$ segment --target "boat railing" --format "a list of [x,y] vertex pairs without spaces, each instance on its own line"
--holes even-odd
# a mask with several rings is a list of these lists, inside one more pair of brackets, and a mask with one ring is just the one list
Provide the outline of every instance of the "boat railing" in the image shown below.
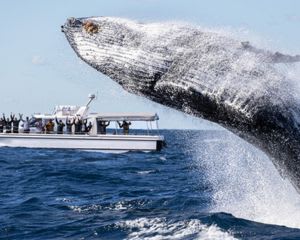
[[150,126],[146,129],[137,129],[133,128],[127,133],[123,133],[122,129],[114,128],[108,128],[106,132],[107,133],[101,133],[93,134],[90,132],[85,132],[83,131],[79,132],[71,131],[73,132],[68,132],[64,130],[63,132],[57,131],[53,131],[39,130],[32,128],[28,131],[25,131],[21,129],[17,130],[16,129],[8,130],[4,129],[1,131],[0,129],[0,133],[5,134],[16,134],[37,135],[92,135],[90,136],[97,135],[101,136],[106,135],[147,135],[151,136],[156,135],[160,135],[158,128],[156,131],[151,127],[153,126]]

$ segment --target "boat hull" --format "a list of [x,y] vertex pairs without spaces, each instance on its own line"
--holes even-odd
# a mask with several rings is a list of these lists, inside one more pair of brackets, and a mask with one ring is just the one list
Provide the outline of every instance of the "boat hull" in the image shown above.
[[163,136],[153,136],[119,135],[99,135],[95,136],[85,135],[66,135],[50,134],[52,135],[44,134],[0,134],[0,147],[14,147],[35,148],[58,149],[73,149],[93,151],[156,151],[161,150],[164,140]]

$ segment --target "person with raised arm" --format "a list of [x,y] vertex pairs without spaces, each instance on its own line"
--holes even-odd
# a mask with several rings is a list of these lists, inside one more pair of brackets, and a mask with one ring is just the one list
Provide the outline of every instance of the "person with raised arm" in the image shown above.
[[75,134],[81,134],[82,132],[82,125],[83,123],[81,119],[79,118],[81,117],[77,117],[77,119],[75,121]]
[[30,133],[30,121],[29,117],[26,117],[26,120],[23,120],[23,116],[24,115],[20,114],[20,121],[24,122],[23,123],[23,133]]
[[75,117],[72,122],[67,116],[66,123],[67,134],[72,134],[72,127],[75,123]]
[[65,126],[65,125],[60,118],[59,122],[57,118],[55,118],[55,119],[57,126],[57,134],[63,134],[63,130]]
[[99,124],[99,128],[100,134],[106,134],[106,129],[108,125],[109,127],[110,121],[105,122],[107,121],[100,121]]
[[12,119],[11,121],[10,119],[5,117],[5,114],[3,114],[4,123],[5,129],[5,133],[11,133],[12,125],[11,127],[12,123]]
[[131,124],[131,122],[128,122],[124,120],[121,125],[119,121],[117,121],[120,128],[123,128],[123,131],[124,135],[128,135],[129,133],[129,127]]
[[52,119],[50,119],[48,123],[45,125],[46,133],[47,134],[53,134],[54,132],[54,125],[56,124],[54,124]]
[[13,128],[12,132],[15,133],[19,133],[19,124],[21,120],[21,114],[19,114],[19,119],[16,118],[18,117],[14,117],[16,116],[11,114],[11,119],[13,127]]
[[4,133],[3,132],[5,124],[5,119],[4,118],[0,118],[0,133]]

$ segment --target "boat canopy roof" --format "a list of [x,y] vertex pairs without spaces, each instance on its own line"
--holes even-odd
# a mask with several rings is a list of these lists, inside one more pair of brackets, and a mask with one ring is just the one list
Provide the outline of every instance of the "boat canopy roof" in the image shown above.
[[110,121],[152,121],[159,120],[159,118],[157,114],[145,113],[123,113],[119,114],[114,113],[110,114],[94,113],[90,113],[88,116],[88,118],[96,118],[97,120]]
[[77,113],[77,112],[80,108],[80,106],[64,105],[58,105],[60,106],[56,106],[54,111],[54,115],[59,115],[57,114],[65,116],[68,115],[73,115]]
[[72,119],[76,116],[73,115],[69,116],[56,115],[50,114],[35,114],[34,113],[33,118],[40,119],[48,120],[52,119],[52,120],[56,118],[61,119],[65,119],[67,118]]
[[77,117],[87,119],[91,119],[91,118],[104,121],[155,121],[160,119],[156,113],[88,113],[90,103],[95,99],[95,95],[93,94],[89,96],[89,102],[85,106],[81,106],[65,105],[56,106],[54,112],[51,114],[43,114],[37,113],[33,115],[34,118],[39,119],[48,120],[57,118],[60,119],[73,119]]

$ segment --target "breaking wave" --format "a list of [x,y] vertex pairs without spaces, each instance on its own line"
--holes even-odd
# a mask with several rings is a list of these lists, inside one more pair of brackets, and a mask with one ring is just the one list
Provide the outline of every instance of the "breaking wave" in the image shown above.
[[163,218],[139,218],[139,219],[123,221],[117,223],[117,226],[129,230],[133,230],[129,234],[127,238],[133,240],[137,239],[154,240],[158,239],[162,240],[167,239],[185,239],[189,238],[194,239],[219,240],[231,240],[236,239],[230,233],[222,231],[220,228],[215,225],[208,226],[203,224],[199,220],[195,219],[183,221],[172,223],[167,221]]

